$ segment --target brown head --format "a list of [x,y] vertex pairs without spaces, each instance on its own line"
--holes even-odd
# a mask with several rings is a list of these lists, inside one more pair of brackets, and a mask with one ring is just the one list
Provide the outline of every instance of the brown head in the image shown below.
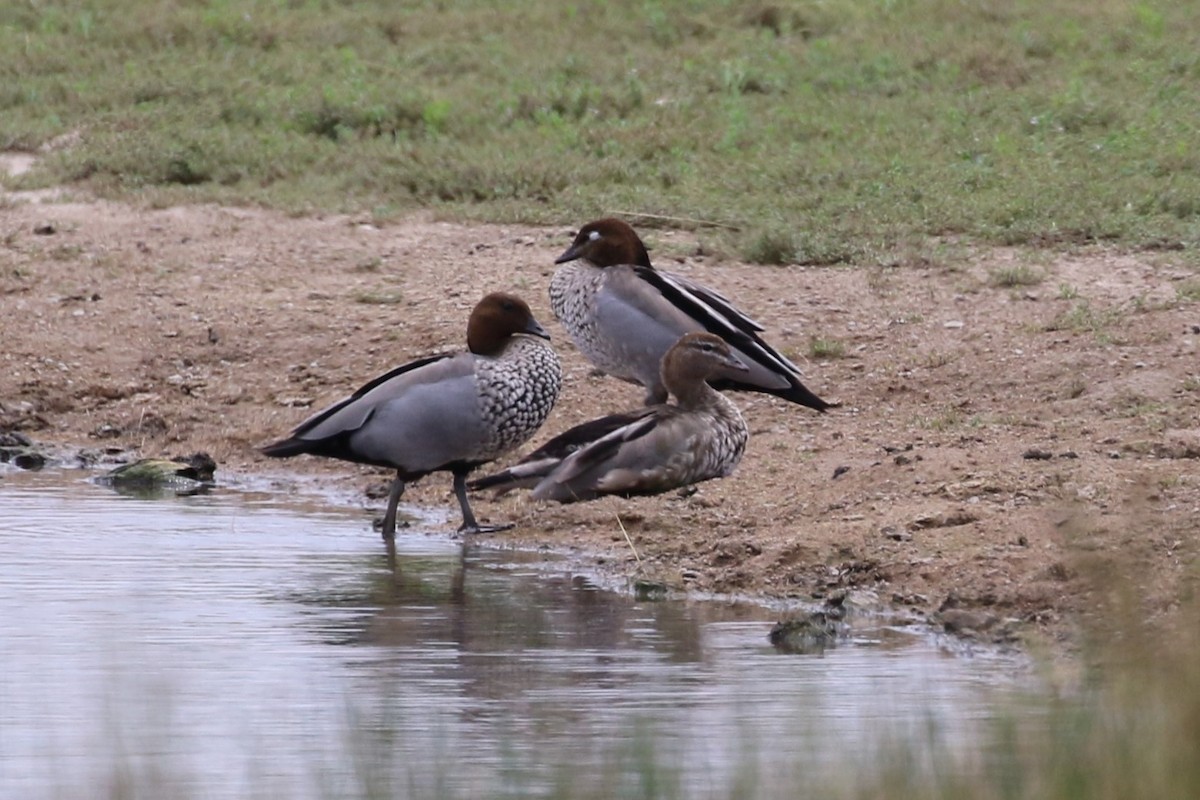
[[468,350],[479,355],[494,355],[499,353],[512,335],[524,333],[548,339],[549,335],[533,316],[527,304],[516,296],[505,293],[492,293],[485,296],[474,308],[469,318],[467,336]]
[[635,265],[652,268],[646,248],[631,226],[617,218],[605,218],[589,223],[581,228],[570,247],[554,261],[559,264],[582,258],[599,267],[607,267],[621,265]]
[[661,372],[663,384],[680,402],[686,404],[687,400],[705,387],[706,381],[722,378],[736,380],[749,370],[746,364],[737,356],[723,339],[711,333],[689,333],[681,337],[667,352],[662,359]]

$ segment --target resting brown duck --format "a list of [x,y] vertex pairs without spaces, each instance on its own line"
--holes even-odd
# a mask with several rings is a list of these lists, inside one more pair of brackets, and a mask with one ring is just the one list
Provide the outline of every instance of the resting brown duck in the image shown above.
[[690,333],[680,338],[662,359],[661,381],[676,401],[600,418],[573,428],[554,438],[508,470],[470,482],[471,488],[505,490],[533,487],[533,498],[567,503],[592,499],[605,495],[633,496],[656,494],[710,479],[728,476],[740,461],[748,439],[748,427],[734,403],[708,385],[714,379],[730,379],[747,372],[747,367],[723,339],[708,333]]
[[437,471],[451,471],[463,519],[460,531],[466,533],[500,530],[510,526],[479,526],[467,498],[465,482],[468,472],[526,442],[544,422],[556,402],[561,382],[561,368],[543,327],[535,320],[527,304],[511,294],[493,293],[480,300],[468,320],[467,352],[441,354],[413,361],[374,379],[350,396],[302,422],[288,438],[262,448],[264,455],[281,458],[307,454],[396,469],[381,532],[386,540],[394,539],[396,508],[407,483]]
[[767,393],[822,412],[831,406],[803,385],[799,369],[757,335],[764,328],[741,312],[722,294],[684,277],[655,269],[641,240],[626,222],[610,217],[585,224],[566,251],[555,262],[561,265],[554,273],[549,292],[552,309],[583,354],[603,372],[646,387],[646,404],[663,403],[668,391],[659,378],[659,364],[666,351],[684,333],[706,331],[722,338],[749,369],[739,376],[714,379],[715,388]]

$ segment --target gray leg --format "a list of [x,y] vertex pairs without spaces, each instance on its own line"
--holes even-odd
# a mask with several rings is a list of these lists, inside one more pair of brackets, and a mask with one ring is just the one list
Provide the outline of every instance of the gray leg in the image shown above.
[[396,523],[396,514],[398,503],[406,487],[405,482],[398,472],[389,492],[388,502],[381,529],[381,533],[384,540],[388,542],[394,542]]
[[476,521],[467,496],[466,483],[466,473],[454,472],[454,490],[460,504],[463,518],[463,522],[458,531],[463,534],[482,533],[488,533],[506,530],[515,527],[513,523],[497,525],[481,526]]

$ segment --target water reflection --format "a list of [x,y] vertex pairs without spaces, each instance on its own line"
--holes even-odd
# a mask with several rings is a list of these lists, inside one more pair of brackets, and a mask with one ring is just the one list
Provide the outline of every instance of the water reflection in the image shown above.
[[76,478],[8,473],[0,484],[0,612],[0,797],[103,796],[131,781],[151,796],[519,796],[542,793],[566,781],[587,787],[645,778],[645,769],[666,770],[665,779],[719,794],[751,774],[762,792],[778,780],[782,797],[795,787],[794,771],[843,763],[856,747],[889,727],[901,735],[930,727],[967,746],[976,722],[992,713],[988,688],[1012,686],[1010,662],[954,659],[898,631],[874,631],[820,657],[779,655],[766,641],[773,617],[758,607],[678,602],[641,603],[597,588],[568,567],[523,554],[489,551],[415,533],[399,538],[394,571],[364,513],[298,513],[274,505],[275,497],[226,492],[154,502],[117,496]]

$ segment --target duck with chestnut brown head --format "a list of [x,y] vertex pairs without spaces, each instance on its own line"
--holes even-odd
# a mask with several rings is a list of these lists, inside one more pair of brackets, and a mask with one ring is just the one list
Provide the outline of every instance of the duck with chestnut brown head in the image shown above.
[[769,394],[822,412],[831,406],[803,385],[798,367],[759,337],[763,327],[740,311],[723,294],[682,276],[657,270],[652,266],[646,248],[634,230],[620,219],[606,218],[589,223],[579,231],[570,247],[555,262],[560,265],[552,278],[549,292],[552,309],[583,354],[604,372],[646,388],[646,404],[664,403],[668,390],[660,378],[659,365],[666,351],[685,333],[709,332],[724,340],[747,367],[747,371],[736,378],[718,378],[713,384],[716,388]]
[[374,379],[348,397],[303,421],[287,438],[262,448],[264,455],[281,458],[307,454],[390,468],[396,470],[382,527],[385,540],[394,539],[396,508],[407,483],[439,470],[451,472],[463,519],[460,531],[466,533],[500,530],[510,526],[479,526],[466,495],[466,474],[526,442],[546,420],[556,401],[561,383],[561,370],[547,334],[524,301],[510,294],[492,293],[480,300],[468,320],[467,351],[418,359]]

